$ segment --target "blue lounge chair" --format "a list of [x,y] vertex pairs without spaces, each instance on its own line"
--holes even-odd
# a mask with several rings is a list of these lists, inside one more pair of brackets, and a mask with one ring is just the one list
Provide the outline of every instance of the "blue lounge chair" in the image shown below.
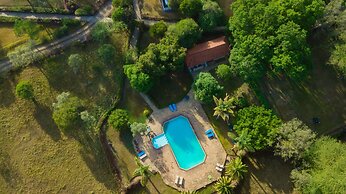
[[174,112],[173,106],[171,105],[169,105],[169,110],[172,112]]
[[177,109],[176,104],[172,104],[173,110],[176,111],[177,111]]
[[140,157],[146,153],[144,151],[140,151],[137,155],[139,157]]
[[213,132],[212,132],[208,134],[207,135],[209,139],[216,137],[215,136]]
[[211,133],[213,133],[212,129],[207,129],[209,130],[205,131],[206,136],[207,135]]

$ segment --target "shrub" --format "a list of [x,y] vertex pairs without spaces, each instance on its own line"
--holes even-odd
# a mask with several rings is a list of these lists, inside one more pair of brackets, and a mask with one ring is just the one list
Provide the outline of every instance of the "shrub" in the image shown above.
[[109,117],[108,122],[113,128],[119,131],[125,129],[129,127],[129,116],[127,111],[122,109],[117,109],[113,111]]
[[21,98],[23,99],[30,100],[34,100],[34,91],[32,85],[27,81],[20,81],[16,86],[16,95]]
[[79,8],[75,11],[75,15],[80,16],[88,15],[92,15],[93,13],[93,8],[91,6],[87,5],[86,6]]
[[232,74],[232,72],[230,66],[225,64],[222,64],[218,66],[216,70],[216,73],[217,77],[223,80],[229,80],[231,78]]
[[146,109],[143,111],[143,115],[146,117],[149,117],[151,113],[150,112],[148,109]]
[[101,46],[98,50],[98,55],[105,64],[109,63],[113,63],[114,62],[115,52],[115,47],[113,45],[109,44],[105,44]]
[[156,23],[150,27],[149,32],[151,37],[159,38],[163,37],[165,33],[167,30],[167,25],[164,21],[160,21]]
[[212,103],[213,101],[213,96],[214,96],[218,97],[221,93],[223,89],[223,88],[217,81],[210,73],[205,73],[203,72],[198,74],[197,78],[194,83],[195,98],[200,101],[204,103]]
[[69,31],[69,30],[68,26],[64,25],[62,26],[56,30],[53,34],[54,38],[61,38],[67,35]]

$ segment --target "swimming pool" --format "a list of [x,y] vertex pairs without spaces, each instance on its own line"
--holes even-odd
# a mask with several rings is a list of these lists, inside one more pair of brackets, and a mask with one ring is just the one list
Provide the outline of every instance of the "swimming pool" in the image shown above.
[[163,127],[165,135],[169,144],[170,145],[177,162],[180,168],[184,170],[188,170],[204,162],[206,156],[204,151],[196,135],[193,130],[192,126],[187,118],[181,115],[174,118],[164,123]]

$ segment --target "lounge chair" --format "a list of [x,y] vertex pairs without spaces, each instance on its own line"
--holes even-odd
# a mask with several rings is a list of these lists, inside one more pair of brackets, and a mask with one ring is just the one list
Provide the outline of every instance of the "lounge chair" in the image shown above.
[[212,129],[209,129],[205,131],[206,136],[207,135],[211,133],[213,133]]
[[175,184],[178,185],[180,178],[181,177],[177,176],[176,175]]
[[184,178],[182,177],[180,177],[179,184],[181,187],[183,184]]
[[177,111],[177,107],[176,104],[172,104],[173,110],[173,111]]
[[173,112],[174,112],[173,106],[171,105],[168,106],[170,111]]
[[218,167],[223,169],[224,167],[225,166],[218,163],[216,164],[217,166]]
[[217,166],[216,167],[215,169],[220,172],[224,171],[223,170],[223,169]]
[[209,139],[211,139],[215,137],[215,136],[214,132],[210,132],[212,133],[208,133],[207,135]]
[[141,152],[138,152],[137,156],[139,157],[145,154],[145,152],[143,151],[139,151]]
[[144,153],[143,155],[138,158],[141,159],[141,160],[145,158],[146,157],[148,156]]

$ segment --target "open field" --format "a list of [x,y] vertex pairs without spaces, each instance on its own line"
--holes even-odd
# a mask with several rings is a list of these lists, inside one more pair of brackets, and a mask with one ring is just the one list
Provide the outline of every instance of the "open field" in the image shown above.
[[[41,0],[39,1],[31,1],[32,5],[35,7],[39,7],[54,8],[63,9],[64,7],[63,0]],[[0,0],[0,7],[3,6],[14,6],[12,7],[19,6],[25,6],[30,7],[30,5],[28,1],[26,0]],[[83,6],[84,5],[88,5],[95,6],[97,5],[96,0],[76,0],[75,2],[79,5]]]
[[[328,41],[320,36],[316,36],[311,40],[313,60],[313,65],[309,73],[307,80],[301,83],[295,83],[283,78],[273,77],[268,79],[264,87],[264,92],[267,96],[276,112],[286,121],[296,117],[302,120],[314,130],[320,134],[330,133],[342,126],[346,125],[346,81],[338,78],[336,72],[331,67],[326,65],[329,57]],[[321,123],[319,124],[313,124],[312,121],[313,116],[319,118]]]
[[139,3],[142,17],[145,18],[149,18],[158,20],[160,19],[173,20],[177,20],[181,17],[178,14],[172,11],[173,12],[164,12],[162,8],[161,1],[162,0],[140,0]]
[[[105,65],[97,59],[95,50],[99,45],[92,43],[86,45],[78,45],[67,50],[57,58],[53,58],[36,66],[29,67],[20,72],[15,73],[1,83],[0,92],[0,133],[0,152],[6,159],[0,166],[0,190],[7,193],[64,193],[68,192],[77,193],[109,193],[116,192],[118,187],[117,182],[111,172],[100,144],[97,132],[81,127],[70,133],[66,134],[61,133],[52,119],[52,105],[57,95],[63,91],[69,91],[82,100],[85,108],[94,115],[98,115],[109,106],[113,96],[119,95],[122,83],[122,74],[115,75],[111,72],[121,71],[121,63],[110,65]],[[37,104],[16,98],[14,92],[14,87],[19,80],[27,80],[33,84]],[[74,75],[66,63],[67,57],[72,53],[79,53],[88,62],[79,75]],[[127,42],[128,35],[119,33],[112,38],[112,42],[118,47],[117,61],[121,61],[121,56],[127,46],[124,42]],[[79,48],[83,46],[83,51]]]

